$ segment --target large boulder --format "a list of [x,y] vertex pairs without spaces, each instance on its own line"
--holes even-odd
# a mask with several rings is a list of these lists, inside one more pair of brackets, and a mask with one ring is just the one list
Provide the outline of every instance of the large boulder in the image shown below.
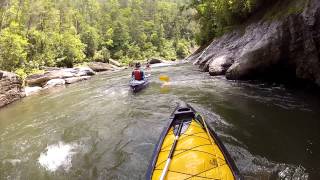
[[281,48],[283,38],[285,38],[283,33],[279,33],[278,27],[282,25],[276,22],[271,25],[265,26],[260,26],[261,30],[259,30],[257,36],[260,38],[246,44],[240,51],[239,55],[237,58],[237,62],[232,65],[227,71],[226,76],[229,79],[253,79],[260,76],[266,75],[276,66],[280,63],[282,50]]
[[62,86],[66,84],[65,80],[63,79],[52,79],[48,81],[44,86],[44,88],[49,88],[57,86]]
[[223,75],[232,64],[233,63],[233,59],[225,55],[221,55],[223,56],[218,57],[213,60],[212,61],[209,66],[209,71],[210,75]]
[[[187,59],[198,65],[204,71],[208,71],[212,75],[220,75],[225,74],[228,79],[240,79],[244,80],[251,79],[264,79],[287,82],[292,81],[303,80],[307,82],[312,82],[320,86],[320,0],[314,0],[306,1],[300,0],[288,7],[284,6],[286,9],[304,7],[303,11],[299,13],[294,13],[290,15],[284,14],[276,20],[273,21],[262,19],[258,21],[253,21],[244,29],[239,29],[226,34],[223,36],[212,41],[210,45],[198,51]],[[289,7],[294,5],[297,7]]]
[[74,68],[77,72],[76,71],[76,76],[92,76],[96,74],[91,68],[87,67],[76,67],[78,68]]
[[32,87],[25,87],[24,91],[25,91],[26,96],[29,96],[34,94],[37,93],[42,90],[42,87],[36,86]]
[[25,96],[25,94],[22,87],[22,81],[16,74],[4,71],[0,71],[0,107],[2,107],[15,101]]
[[115,69],[109,64],[100,62],[93,62],[88,65],[93,71],[97,72],[106,71],[111,71]]
[[152,58],[148,60],[150,64],[155,64],[164,62],[163,61],[163,60],[156,58]]
[[42,86],[48,81],[52,79],[61,79],[73,77],[75,76],[77,72],[76,70],[71,68],[66,68],[68,69],[61,69],[49,71],[44,73],[31,75],[26,78],[26,84],[30,86]]
[[76,67],[78,68],[73,68],[57,69],[53,69],[44,73],[31,75],[27,77],[25,81],[28,86],[43,86],[49,81],[53,79],[63,79],[75,77],[84,76],[90,76],[95,75],[95,72],[91,69],[88,67]]
[[120,64],[119,62],[112,59],[109,59],[109,63],[112,65],[119,67],[121,66],[121,62]]
[[46,82],[50,80],[50,78],[46,75],[43,73],[39,74],[35,74],[27,76],[27,78],[25,80],[26,84],[30,86],[41,86],[46,83]]

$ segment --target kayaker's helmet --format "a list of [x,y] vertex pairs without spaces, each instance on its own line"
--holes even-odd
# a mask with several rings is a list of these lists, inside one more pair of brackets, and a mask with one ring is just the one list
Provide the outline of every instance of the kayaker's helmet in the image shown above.
[[136,68],[140,68],[141,66],[140,62],[137,62],[135,65]]

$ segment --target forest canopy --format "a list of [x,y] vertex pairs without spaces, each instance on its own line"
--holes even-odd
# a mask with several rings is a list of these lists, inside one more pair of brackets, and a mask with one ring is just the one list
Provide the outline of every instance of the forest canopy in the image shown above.
[[64,0],[5,0],[0,2],[0,69],[22,73],[29,73],[44,66],[57,66],[72,67],[75,63],[79,63],[93,61],[108,61],[109,57],[124,63],[128,63],[134,60],[144,60],[151,57],[161,57],[169,60],[173,60],[183,58],[189,54],[189,50],[193,42],[196,25],[192,21],[189,15],[193,13],[191,9],[182,11],[181,7],[187,3],[183,0]]
[[223,34],[245,20],[259,8],[270,1],[264,0],[1,0],[0,5],[0,69],[19,72],[18,74],[28,74],[44,66],[58,66],[71,67],[77,63],[96,61],[106,62],[111,58],[126,64],[133,61],[145,60],[151,57],[161,57],[168,60],[182,59],[190,53],[190,48],[196,44],[205,45],[214,38]]
[[195,9],[197,13],[194,17],[196,21],[200,24],[200,31],[196,35],[196,42],[201,45],[204,45],[209,42],[214,38],[223,34],[234,28],[235,25],[238,25],[243,22],[258,9],[263,5],[272,2],[276,0],[192,0],[187,8]]

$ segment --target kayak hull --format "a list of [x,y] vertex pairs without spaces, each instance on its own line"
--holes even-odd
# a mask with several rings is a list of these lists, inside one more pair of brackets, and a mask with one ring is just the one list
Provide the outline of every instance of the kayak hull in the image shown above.
[[177,130],[176,128],[178,124],[183,123],[183,127],[175,150],[166,175],[166,179],[223,179],[227,180],[236,179],[240,179],[239,172],[229,154],[211,127],[207,127],[209,132],[207,132],[203,122],[204,121],[191,106],[186,105],[177,107],[170,117],[168,124],[164,129],[156,146],[147,172],[146,179],[150,180],[153,179],[159,179],[162,173],[174,140]]
[[143,81],[130,81],[129,85],[132,91],[133,92],[135,93],[140,91],[145,88],[149,85],[149,81],[147,80]]

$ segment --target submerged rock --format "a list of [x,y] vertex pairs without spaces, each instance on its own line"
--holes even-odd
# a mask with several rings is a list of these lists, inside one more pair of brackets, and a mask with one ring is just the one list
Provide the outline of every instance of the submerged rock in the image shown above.
[[0,107],[2,107],[15,101],[25,96],[25,94],[22,87],[22,81],[16,74],[4,71],[0,71]]
[[306,5],[303,12],[298,14],[293,14],[273,21],[261,20],[258,22],[252,23],[243,30],[236,30],[216,39],[207,47],[202,50],[197,52],[188,58],[191,61],[200,66],[203,71],[208,71],[212,75],[220,75],[225,74],[228,79],[270,79],[274,80],[285,79],[298,79],[312,82],[320,86],[320,1],[316,0],[311,0],[306,3],[302,0],[301,2]]

